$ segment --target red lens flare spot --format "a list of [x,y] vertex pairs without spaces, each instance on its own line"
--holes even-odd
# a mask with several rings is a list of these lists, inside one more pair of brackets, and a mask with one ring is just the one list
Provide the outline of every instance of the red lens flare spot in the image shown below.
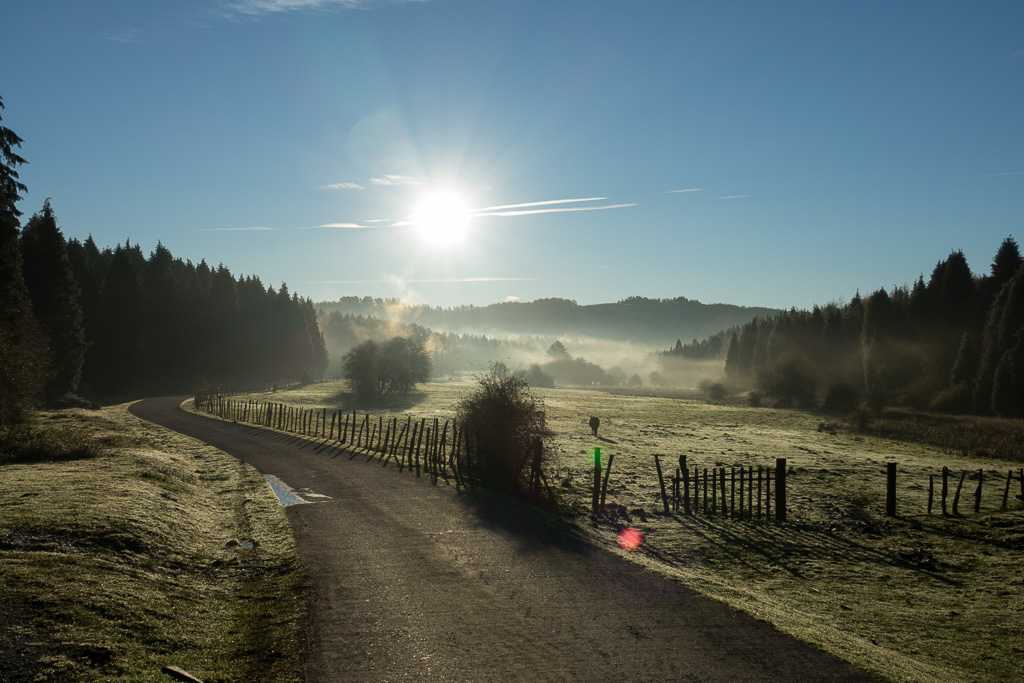
[[620,531],[618,538],[618,544],[620,548],[630,551],[635,550],[641,546],[645,540],[642,532],[635,528],[629,527]]

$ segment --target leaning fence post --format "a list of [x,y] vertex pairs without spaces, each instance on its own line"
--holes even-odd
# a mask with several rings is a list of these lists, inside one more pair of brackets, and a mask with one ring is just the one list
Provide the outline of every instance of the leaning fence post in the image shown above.
[[1012,480],[1012,469],[1010,469],[1007,476],[1001,508],[1003,510],[1007,509],[1009,491]]
[[958,514],[958,505],[960,497],[962,486],[966,476],[966,470],[963,470],[957,486],[954,498],[953,505],[953,514],[956,515]]
[[663,501],[664,511],[666,515],[670,514],[668,498],[666,493],[662,470],[660,463],[660,459],[659,454],[654,454],[657,472]]
[[785,522],[787,518],[786,501],[787,488],[786,483],[787,470],[786,465],[786,458],[776,458],[776,488],[775,495],[776,521]]
[[889,462],[887,465],[887,494],[886,515],[892,517],[896,517],[896,486],[897,462]]
[[611,453],[609,456],[604,476],[600,498],[600,507],[602,511],[604,509],[609,478],[615,454]]

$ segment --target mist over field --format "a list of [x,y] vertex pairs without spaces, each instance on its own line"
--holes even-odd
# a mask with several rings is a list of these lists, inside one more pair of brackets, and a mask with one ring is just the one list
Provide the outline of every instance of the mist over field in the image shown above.
[[[396,336],[412,336],[422,341],[433,362],[434,377],[443,378],[482,370],[495,360],[529,373],[532,383],[540,385],[657,386],[691,389],[703,380],[718,381],[723,378],[724,358],[722,344],[707,347],[707,338],[735,328],[760,315],[770,315],[778,311],[719,304],[707,305],[681,297],[668,300],[654,300],[635,297],[611,304],[581,306],[566,299],[545,299],[532,302],[507,302],[485,307],[434,308],[408,305],[397,299],[344,297],[334,302],[322,302],[316,307],[331,363],[326,374],[339,376],[344,355],[361,342],[371,339],[381,341]],[[687,346],[694,354],[682,354],[684,340],[690,340]]]

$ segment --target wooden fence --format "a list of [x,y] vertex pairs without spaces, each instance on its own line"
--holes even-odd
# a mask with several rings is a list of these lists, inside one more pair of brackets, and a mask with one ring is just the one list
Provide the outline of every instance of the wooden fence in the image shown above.
[[[475,464],[468,460],[471,449],[466,448],[467,436],[454,419],[373,418],[368,414],[296,407],[282,403],[255,399],[237,400],[223,394],[197,393],[195,399],[196,408],[221,418],[315,438],[376,454],[386,463],[393,460],[401,467],[470,483]],[[785,458],[777,458],[775,467],[758,466],[702,467],[688,464],[686,455],[680,455],[673,475],[666,478],[662,463],[666,455],[655,454],[654,458],[665,514],[704,515],[726,518],[785,522],[787,518],[787,467]],[[962,470],[958,477],[945,466],[939,475],[929,474],[927,514],[939,509],[943,515],[959,515],[964,484],[973,471]],[[600,449],[595,449],[592,509],[595,514],[603,510],[614,454],[609,455],[606,467],[602,468]],[[896,517],[898,508],[897,463],[889,462],[886,467],[886,515]],[[1007,509],[1015,476],[1020,486],[1020,494],[1013,497],[1024,501],[1024,468],[1009,469],[1002,485],[1000,510]],[[980,512],[985,473],[977,469],[973,494],[973,512]],[[540,488],[539,462],[535,462],[531,482],[536,477],[536,488]]]
[[411,417],[372,418],[369,414],[359,415],[356,411],[348,412],[301,408],[281,403],[254,399],[238,400],[216,394],[197,394],[194,401],[197,409],[221,418],[315,438],[376,454],[386,462],[394,459],[400,468],[421,469],[434,476],[461,478],[465,462],[464,435],[454,419],[422,418],[417,422]]
[[[936,508],[945,516],[960,514],[960,505],[964,484],[975,470],[961,470],[959,477],[948,467],[943,467],[940,474],[928,474],[927,514],[931,515]],[[1005,511],[1008,507],[1015,474],[1020,486],[1020,494],[1014,498],[1024,501],[1024,468],[1018,468],[1016,473],[1010,468],[1002,485],[1001,501],[999,509]],[[896,517],[898,496],[897,483],[897,463],[891,461],[887,466],[887,504],[886,515]],[[986,480],[984,469],[978,469],[971,483],[974,488],[973,493],[967,492],[973,499],[973,513],[980,513],[983,494],[983,486]],[[955,493],[950,484],[956,479]],[[936,492],[936,480],[941,484]],[[994,489],[999,496],[998,483]]]
[[663,455],[654,455],[665,513],[700,514],[736,519],[761,519],[785,522],[787,518],[787,467],[785,458],[777,458],[775,467],[754,466],[708,467],[688,466],[686,454],[679,456],[675,474],[671,479],[671,495],[667,494],[660,460]]

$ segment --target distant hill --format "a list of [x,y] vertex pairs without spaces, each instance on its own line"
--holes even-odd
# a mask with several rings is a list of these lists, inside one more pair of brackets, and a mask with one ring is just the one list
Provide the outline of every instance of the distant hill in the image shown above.
[[614,303],[579,305],[575,301],[557,298],[540,299],[532,302],[503,302],[482,307],[464,306],[449,308],[407,305],[397,299],[343,297],[337,301],[316,304],[322,316],[335,311],[341,314],[365,316],[416,324],[440,332],[494,336],[527,336],[607,339],[665,348],[673,346],[677,340],[703,339],[727,329],[742,325],[758,316],[767,317],[781,313],[776,309],[719,304],[707,304],[681,297],[670,299],[654,299],[631,297]]

